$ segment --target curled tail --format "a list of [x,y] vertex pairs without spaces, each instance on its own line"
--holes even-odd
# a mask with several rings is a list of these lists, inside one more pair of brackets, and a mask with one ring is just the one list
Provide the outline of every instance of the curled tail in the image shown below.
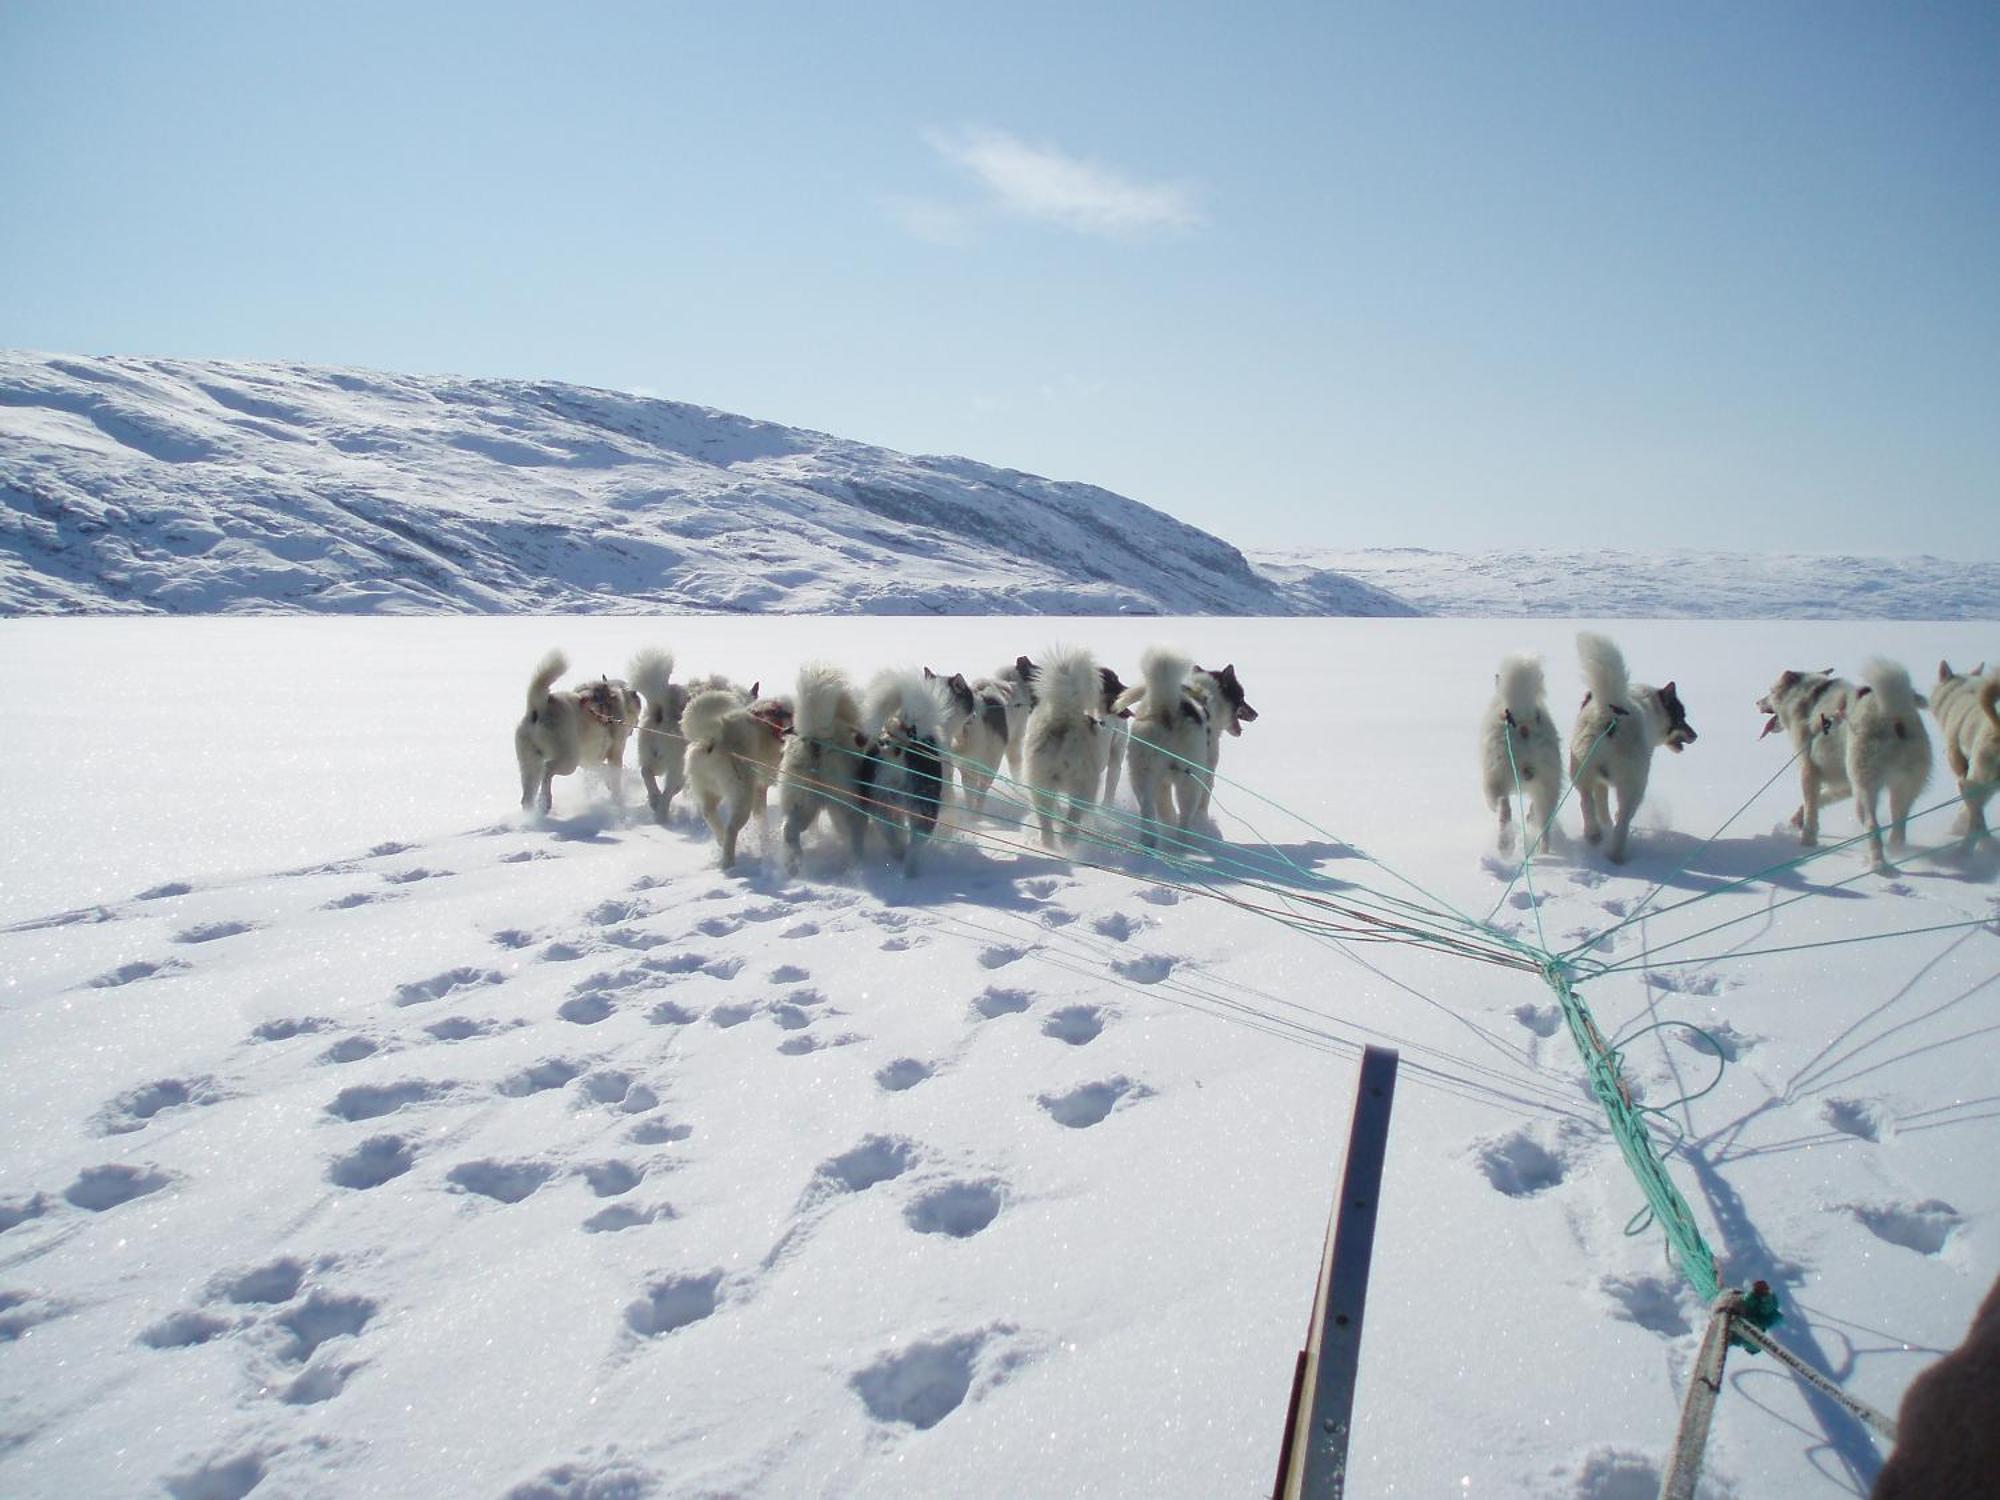
[[711,689],[695,696],[687,705],[682,715],[681,726],[683,736],[691,744],[711,744],[718,739],[728,715],[743,711],[742,700],[732,691]]
[[1040,706],[1045,704],[1051,713],[1067,717],[1094,712],[1101,705],[1102,684],[1097,665],[1091,653],[1085,649],[1064,647],[1049,651],[1039,666],[1034,686]]
[[554,683],[568,668],[567,660],[561,649],[552,649],[542,659],[529,683],[526,696],[527,711],[532,714],[539,710],[547,698]]
[[1879,658],[1868,661],[1861,674],[1863,681],[1876,695],[1883,710],[1893,717],[1915,719],[1919,706],[1919,701],[1907,670],[1901,666]]
[[795,730],[798,736],[808,740],[829,740],[851,730],[860,718],[852,690],[844,673],[837,667],[824,663],[809,663],[801,669],[798,679]]
[[1545,694],[1544,668],[1540,659],[1514,653],[1503,659],[1496,677],[1497,696],[1504,707],[1518,721],[1524,722],[1530,719],[1543,702]]
[[1625,663],[1617,646],[1604,635],[1584,631],[1577,636],[1579,658],[1588,692],[1597,704],[1604,706],[1626,702],[1629,695],[1629,683]]
[[[1170,715],[1180,700],[1181,690],[1193,668],[1192,658],[1170,648],[1156,646],[1146,649],[1141,658],[1141,679],[1146,711],[1160,717]],[[1121,707],[1137,696],[1129,688],[1119,701]]]
[[944,679],[924,677],[917,671],[889,671],[876,676],[869,688],[865,723],[872,732],[879,732],[894,719],[900,719],[908,733],[936,742],[941,740],[944,722],[950,710],[950,691]]
[[1979,688],[1976,701],[1981,711],[1996,731],[2000,731],[2000,711],[1996,711],[1996,702],[2000,702],[2000,677],[1988,677]]
[[643,697],[649,707],[657,706],[665,701],[669,695],[674,659],[672,652],[657,648],[646,648],[636,654],[629,665],[628,674],[631,684]]

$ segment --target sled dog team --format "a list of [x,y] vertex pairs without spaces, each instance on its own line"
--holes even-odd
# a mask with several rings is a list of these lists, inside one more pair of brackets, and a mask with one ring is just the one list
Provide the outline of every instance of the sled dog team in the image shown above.
[[[1802,801],[1791,820],[1806,847],[1817,844],[1822,805],[1852,797],[1876,870],[1890,869],[1882,831],[1882,804],[1886,794],[1890,851],[1905,848],[1907,816],[1932,773],[1932,751],[1920,710],[1930,708],[1965,805],[1957,826],[1968,847],[1986,831],[1985,808],[2000,775],[2000,669],[1956,673],[1943,661],[1928,699],[1915,691],[1905,668],[1877,659],[1865,665],[1858,685],[1824,671],[1785,670],[1756,706],[1768,718],[1762,733],[1786,732],[1799,769]],[[1566,773],[1581,806],[1584,838],[1619,863],[1626,858],[1630,825],[1646,793],[1654,751],[1662,745],[1677,753],[1697,739],[1673,681],[1659,688],[1629,681],[1620,651],[1604,635],[1582,633],[1577,644],[1586,690],[1567,747]],[[1482,722],[1481,767],[1486,804],[1496,812],[1502,851],[1514,846],[1513,805],[1517,795],[1526,807],[1529,849],[1556,841],[1554,818],[1565,774],[1563,748],[1547,708],[1541,661],[1514,654],[1500,664],[1493,701]]]
[[1161,826],[1187,830],[1206,817],[1222,739],[1258,718],[1231,664],[1213,672],[1164,647],[1143,655],[1140,683],[1129,686],[1084,650],[1063,647],[1035,661],[1024,655],[984,679],[913,670],[884,671],[859,692],[840,668],[817,662],[802,668],[792,694],[766,695],[718,676],[675,682],[671,654],[647,649],[634,658],[625,680],[606,678],[560,691],[553,685],[568,667],[560,651],[549,652],[532,675],[515,741],[524,808],[550,809],[553,779],[587,765],[601,768],[614,798],[621,798],[625,745],[636,734],[636,758],[652,812],[662,823],[684,787],[715,835],[723,869],[733,865],[741,831],[777,788],[787,871],[798,867],[802,836],[824,815],[859,857],[871,822],[880,825],[893,855],[912,870],[919,847],[933,835],[955,771],[968,810],[981,814],[1000,764],[1026,787],[1046,848],[1117,790],[1122,767],[1138,805],[1142,842],[1151,847]]

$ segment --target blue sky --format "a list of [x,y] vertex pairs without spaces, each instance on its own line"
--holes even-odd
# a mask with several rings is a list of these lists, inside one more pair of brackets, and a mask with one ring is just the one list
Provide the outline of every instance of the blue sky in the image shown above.
[[0,0],[0,344],[55,351],[285,359],[407,370],[564,379],[651,392],[914,451],[946,452],[1116,488],[1247,545],[1684,545],[2000,556],[2000,7],[1869,4],[891,5],[150,4]]

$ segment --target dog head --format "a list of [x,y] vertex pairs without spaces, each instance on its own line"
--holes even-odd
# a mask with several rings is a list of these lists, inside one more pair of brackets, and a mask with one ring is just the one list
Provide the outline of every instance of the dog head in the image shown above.
[[1245,691],[1231,663],[1221,669],[1213,671],[1201,668],[1196,669],[1213,679],[1224,702],[1228,705],[1227,730],[1232,736],[1240,736],[1243,724],[1256,721],[1258,712],[1247,703]]
[[627,722],[627,697],[636,697],[621,683],[615,683],[606,677],[576,690],[576,700],[580,708],[592,718],[606,724],[617,724]]
[[942,677],[926,666],[923,671],[925,680],[942,682],[955,711],[959,716],[969,716],[975,712],[977,705],[974,692],[962,673],[955,673],[947,677]]
[[789,700],[779,697],[753,698],[747,709],[750,717],[777,737],[789,736],[794,733],[794,708]]
[[1678,754],[1688,745],[1694,743],[1698,737],[1688,721],[1684,707],[1678,695],[1676,683],[1670,681],[1658,690],[1660,705],[1667,718],[1667,727],[1662,741],[1671,750]]
[[1127,685],[1122,682],[1115,671],[1109,667],[1099,666],[1101,690],[1101,709],[1107,715],[1115,711],[1118,698],[1126,691]]

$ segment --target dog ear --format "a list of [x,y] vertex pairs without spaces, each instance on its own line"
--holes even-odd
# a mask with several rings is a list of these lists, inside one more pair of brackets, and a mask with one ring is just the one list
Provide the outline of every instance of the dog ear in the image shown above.
[[923,679],[927,681],[936,680],[937,674],[930,668],[926,666],[922,669],[923,673]]
[[760,696],[761,680],[753,682],[748,695],[753,702]]
[[1802,678],[1803,674],[1796,670],[1787,669],[1782,675],[1780,681],[1780,689],[1785,690],[1795,686]]
[[1947,680],[1953,675],[1948,660],[1941,659],[1938,666],[1938,681],[1942,682]]
[[1929,699],[1926,695],[1920,694],[1915,694],[1915,703],[1921,708],[1927,708],[1930,706]]
[[1662,697],[1673,697],[1677,696],[1677,686],[1675,682],[1670,680],[1662,687],[1661,691]]

